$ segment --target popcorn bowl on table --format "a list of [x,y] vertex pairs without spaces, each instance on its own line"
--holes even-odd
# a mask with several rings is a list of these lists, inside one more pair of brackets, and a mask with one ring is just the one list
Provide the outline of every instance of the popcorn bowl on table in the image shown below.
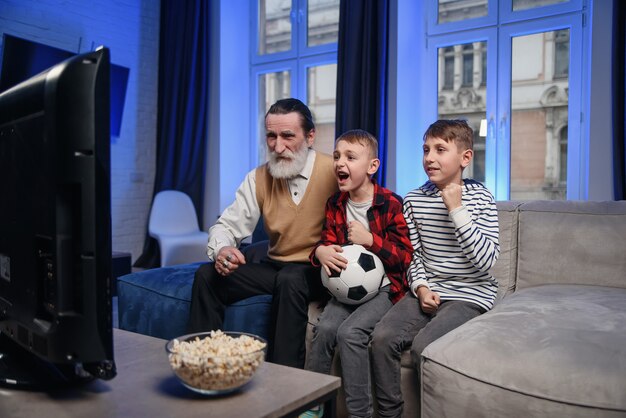
[[183,385],[194,391],[202,394],[213,395],[224,394],[237,390],[250,381],[258,368],[264,361],[267,342],[262,338],[253,334],[237,332],[225,332],[219,331],[214,331],[190,334],[175,338],[167,342],[166,346],[169,362],[175,374]]

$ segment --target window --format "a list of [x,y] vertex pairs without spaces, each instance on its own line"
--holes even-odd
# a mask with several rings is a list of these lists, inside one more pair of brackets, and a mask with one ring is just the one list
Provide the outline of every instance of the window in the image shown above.
[[568,143],[567,138],[568,132],[567,125],[560,130],[559,139],[559,159],[558,163],[559,169],[559,185],[565,185],[567,180],[567,147]]
[[258,148],[258,162],[260,163],[266,160],[266,148],[264,145],[265,132],[264,117],[265,113],[271,104],[282,98],[291,96],[291,72],[286,70],[270,72],[259,74],[257,79],[258,85],[258,90],[256,120],[255,132],[259,133],[261,140],[260,145]]
[[259,164],[266,161],[266,150],[264,130],[264,115],[269,106],[280,98],[295,97],[306,103],[312,111],[316,127],[316,140],[314,148],[327,153],[332,153],[334,143],[337,45],[339,16],[339,0],[258,0],[255,21],[256,27],[253,33],[255,50],[251,59],[252,84],[256,94],[256,113],[258,122],[254,127],[254,135],[259,138],[257,155]]
[[258,54],[262,55],[291,50],[291,39],[291,0],[260,0],[259,4],[258,25],[259,29],[258,44]]
[[[464,176],[473,178],[481,182],[485,182],[485,135],[479,136],[481,121],[486,118],[486,83],[474,84],[474,62],[482,63],[478,80],[486,79],[486,41],[473,43],[457,44],[440,48],[438,54],[444,56],[444,67],[439,70],[439,83],[437,119],[465,119],[474,131],[474,157],[470,165],[464,172]],[[455,86],[452,82],[455,78],[461,82]],[[455,56],[454,50],[458,52]],[[457,63],[455,67],[455,57]]]
[[452,90],[454,87],[454,48],[448,47],[443,49],[443,68],[444,72],[443,77],[443,84],[442,88],[445,90]]
[[474,60],[474,53],[472,44],[463,45],[463,78],[462,85],[466,87],[471,87],[473,84],[473,76],[474,68],[473,64]]
[[484,42],[483,44],[482,42],[480,51],[481,69],[480,79],[481,81],[481,86],[485,86],[487,81],[487,52],[484,48]]
[[513,11],[517,11],[535,8],[550,5],[567,2],[569,0],[513,0]]
[[438,92],[430,104],[437,107],[437,118],[465,118],[476,133],[483,120],[489,127],[486,137],[475,135],[475,158],[464,174],[485,183],[498,199],[513,199],[517,200],[540,199],[552,200],[581,198],[582,168],[580,161],[581,142],[580,119],[581,114],[583,29],[580,16],[585,12],[580,0],[489,0],[479,1],[451,0],[429,0],[428,5],[427,49],[430,59],[437,57]]
[[569,68],[569,30],[560,30],[555,32],[554,37],[555,48],[554,57],[555,63],[554,78],[560,78],[567,77]]
[[488,0],[440,0],[438,3],[438,23],[454,22],[486,16],[488,11]]

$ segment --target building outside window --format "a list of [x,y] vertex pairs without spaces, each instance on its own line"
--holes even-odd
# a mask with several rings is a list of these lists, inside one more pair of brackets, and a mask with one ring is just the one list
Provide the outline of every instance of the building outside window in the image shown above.
[[[438,95],[438,119],[465,119],[474,131],[474,157],[471,164],[464,172],[464,176],[483,182],[485,181],[485,137],[479,135],[481,120],[485,119],[486,109],[486,42],[477,42],[475,43],[458,44],[438,49],[438,54],[444,59],[444,66],[439,68],[439,73],[440,87]],[[474,72],[474,63],[479,72]],[[451,83],[456,79],[458,83]]]
[[454,47],[448,47],[443,49],[443,84],[441,88],[444,90],[454,90],[454,64],[455,60],[454,55]]
[[554,56],[555,64],[554,78],[567,78],[569,70],[569,30],[559,30],[555,32],[554,41],[555,51]]
[[463,76],[462,85],[463,87],[473,86],[474,64],[474,53],[472,44],[465,44],[462,49],[463,53],[462,58],[463,67],[462,68],[462,78]]

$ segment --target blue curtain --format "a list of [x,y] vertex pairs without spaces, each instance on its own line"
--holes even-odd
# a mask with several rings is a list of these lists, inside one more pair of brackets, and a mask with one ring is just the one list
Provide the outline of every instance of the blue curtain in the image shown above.
[[[202,221],[205,166],[205,154],[208,124],[209,42],[209,0],[161,0],[161,7],[157,127],[157,155],[154,194],[162,190],[179,190],[189,195],[194,204],[201,226]],[[148,268],[158,266],[159,256],[157,243],[147,235],[142,256],[136,261],[135,266]]]
[[350,129],[364,129],[376,136],[379,142],[379,158],[382,162],[375,179],[381,184],[385,186],[387,147],[387,78],[388,42],[389,0],[341,0],[340,5],[338,48],[336,111],[336,136]]
[[613,23],[613,73],[612,77],[613,87],[613,154],[614,180],[614,200],[622,200],[626,199],[626,148],[625,143],[626,121],[625,113],[626,111],[626,35],[625,25],[626,19],[626,6],[622,0],[614,0]]

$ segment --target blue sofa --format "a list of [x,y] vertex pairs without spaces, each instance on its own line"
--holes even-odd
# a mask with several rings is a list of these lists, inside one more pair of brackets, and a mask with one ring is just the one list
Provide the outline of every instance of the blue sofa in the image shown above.
[[[188,317],[194,273],[202,263],[191,263],[146,270],[119,277],[117,283],[119,328],[138,333],[164,339],[171,339],[185,334]],[[271,295],[261,295],[245,299],[227,307],[225,311],[224,330],[253,333],[267,339],[269,335],[271,300]],[[266,252],[267,242],[261,241],[243,248],[243,252],[249,262],[258,261]]]

